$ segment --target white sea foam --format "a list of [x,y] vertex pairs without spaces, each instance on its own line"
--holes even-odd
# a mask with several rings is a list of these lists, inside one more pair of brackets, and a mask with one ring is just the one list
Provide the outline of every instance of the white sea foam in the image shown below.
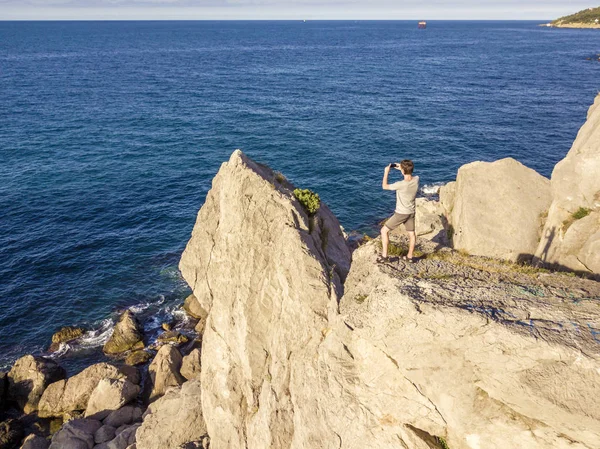
[[81,347],[86,348],[90,348],[100,346],[105,344],[108,340],[112,334],[114,329],[114,323],[112,319],[108,318],[101,321],[99,327],[91,330],[85,333],[77,342]]
[[436,182],[438,183],[427,184],[423,185],[420,190],[421,190],[421,194],[425,196],[433,196],[439,194],[439,189],[447,183],[440,182]]

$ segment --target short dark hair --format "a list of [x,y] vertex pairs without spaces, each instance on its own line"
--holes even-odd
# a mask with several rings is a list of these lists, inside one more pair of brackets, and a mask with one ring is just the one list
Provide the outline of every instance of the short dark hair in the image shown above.
[[414,163],[410,160],[406,159],[401,161],[400,165],[404,174],[411,175],[412,175],[414,168]]

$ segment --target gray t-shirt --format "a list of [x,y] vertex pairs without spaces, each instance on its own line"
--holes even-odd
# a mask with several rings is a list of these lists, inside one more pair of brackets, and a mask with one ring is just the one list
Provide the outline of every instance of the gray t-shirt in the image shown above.
[[399,214],[411,214],[415,213],[415,199],[419,186],[419,176],[415,176],[409,181],[404,180],[390,184],[391,189],[396,191],[396,207],[395,212]]

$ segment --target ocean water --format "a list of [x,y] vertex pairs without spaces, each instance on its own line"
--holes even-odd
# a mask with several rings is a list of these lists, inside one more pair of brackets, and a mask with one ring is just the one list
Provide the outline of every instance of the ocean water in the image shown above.
[[546,29],[533,22],[430,22],[427,30],[417,30],[416,22],[0,22],[0,369],[26,353],[44,353],[55,330],[64,325],[84,325],[89,331],[83,339],[53,355],[72,372],[103,358],[101,348],[119,311],[133,307],[152,338],[163,321],[182,316],[178,308],[188,291],[176,268],[214,174],[236,147],[285,174],[295,185],[317,190],[347,230],[373,231],[375,223],[393,209],[394,196],[379,189],[384,165],[405,158],[413,159],[428,196],[435,193],[435,186],[453,179],[459,166],[472,161],[514,157],[547,177],[569,148],[600,86],[600,63],[588,59],[600,52],[599,31]]

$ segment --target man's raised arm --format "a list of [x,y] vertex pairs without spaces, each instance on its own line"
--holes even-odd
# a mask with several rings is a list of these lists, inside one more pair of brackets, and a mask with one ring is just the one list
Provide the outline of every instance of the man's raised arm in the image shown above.
[[386,166],[384,170],[384,173],[382,183],[382,189],[387,190],[393,190],[388,182],[388,177],[391,166],[391,164],[387,166]]

